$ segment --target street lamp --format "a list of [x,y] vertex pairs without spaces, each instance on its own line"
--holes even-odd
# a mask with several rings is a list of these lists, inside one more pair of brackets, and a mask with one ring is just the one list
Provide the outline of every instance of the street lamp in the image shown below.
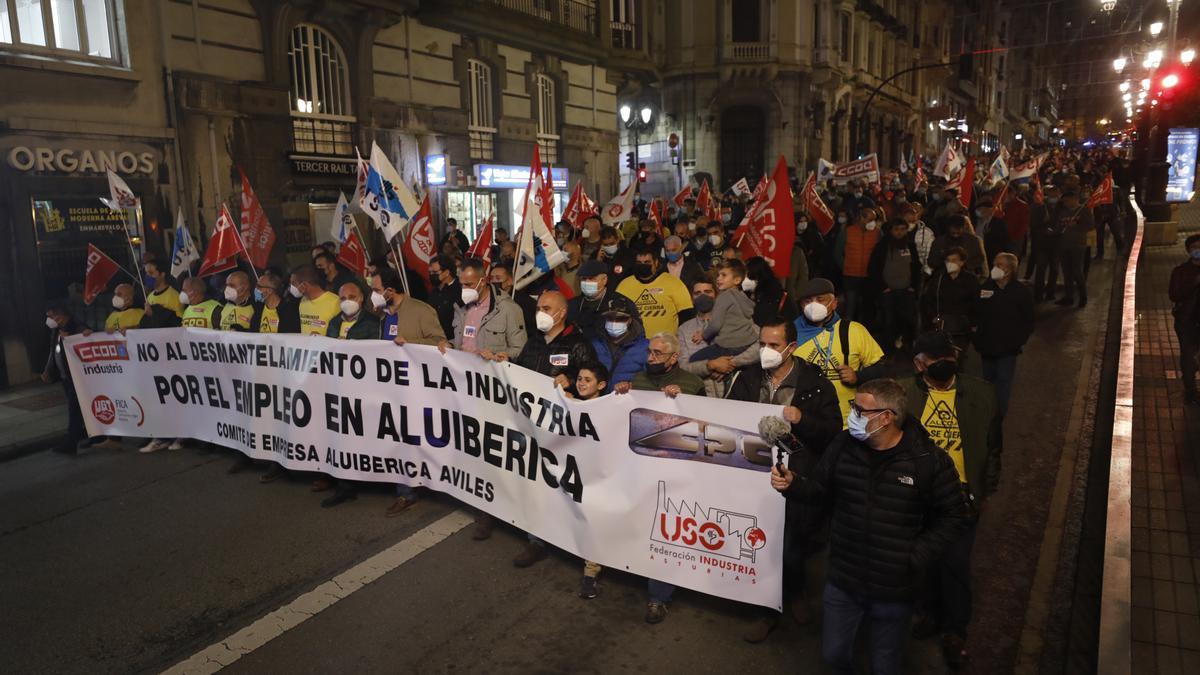
[[1119,85],[1119,90],[1122,92],[1128,92],[1130,88],[1130,84],[1127,80]]
[[1164,25],[1162,21],[1158,21],[1150,24],[1149,29],[1151,36],[1158,36],[1162,32]]
[[1180,54],[1180,60],[1184,65],[1188,65],[1194,60],[1195,56],[1195,50],[1191,48],[1188,48],[1183,50]]
[[643,125],[648,125],[652,116],[652,111],[650,107],[646,106],[641,108],[640,113],[641,120]]
[[619,114],[623,125],[634,133],[634,147],[633,151],[634,161],[631,170],[631,180],[636,182],[638,168],[641,164],[639,156],[640,133],[654,129],[652,121],[655,112],[649,104],[643,104],[638,110],[635,118],[633,107],[626,102],[619,107]]
[[1113,67],[1115,71],[1119,73],[1123,71],[1127,64],[1127,59],[1124,57],[1119,57],[1113,60]]
[[628,124],[631,118],[632,110],[629,105],[625,104],[625,105],[620,106],[619,111],[622,122]]
[[1116,0],[1101,0],[1100,5],[1102,11],[1106,12],[1110,12],[1115,8],[1116,4]]

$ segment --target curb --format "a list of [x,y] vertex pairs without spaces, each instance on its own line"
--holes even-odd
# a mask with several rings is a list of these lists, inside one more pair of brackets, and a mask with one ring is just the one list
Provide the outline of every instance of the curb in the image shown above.
[[65,430],[61,432],[57,432],[36,437],[16,443],[0,447],[0,464],[15,460],[35,453],[49,450],[64,434]]

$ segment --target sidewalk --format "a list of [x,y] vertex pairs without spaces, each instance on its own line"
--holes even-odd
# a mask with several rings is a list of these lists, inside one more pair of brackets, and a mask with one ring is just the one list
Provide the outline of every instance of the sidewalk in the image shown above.
[[37,383],[20,386],[0,392],[0,462],[34,452],[51,448],[66,432],[67,414],[62,385]]
[[[1170,673],[1200,673],[1200,477],[1197,473],[1200,445],[1200,406],[1184,406],[1180,378],[1178,345],[1166,290],[1171,268],[1184,260],[1182,244],[1143,249],[1137,280],[1138,331],[1135,358],[1132,495],[1132,598],[1133,662],[1139,672]],[[1195,217],[1200,209],[1189,209]]]

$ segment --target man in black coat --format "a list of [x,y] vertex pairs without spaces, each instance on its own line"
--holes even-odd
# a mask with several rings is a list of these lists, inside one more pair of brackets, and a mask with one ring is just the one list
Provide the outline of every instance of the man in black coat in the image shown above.
[[[785,406],[782,417],[791,425],[792,433],[803,445],[803,450],[788,457],[788,465],[792,471],[804,473],[819,460],[826,446],[842,429],[842,416],[834,388],[818,367],[794,355],[797,338],[797,330],[794,321],[780,317],[765,322],[760,328],[760,362],[733,373],[725,397],[730,399]],[[802,624],[811,620],[812,612],[805,597],[805,559],[818,548],[813,541],[823,522],[824,511],[792,501],[787,506],[784,541],[784,592],[790,603],[793,616]],[[763,615],[743,636],[750,643],[762,642],[777,627],[780,614],[766,610]]]
[[926,570],[969,525],[969,510],[955,466],[948,454],[933,443],[918,422],[908,416],[906,391],[893,379],[878,379],[859,385],[852,403],[847,432],[837,435],[811,473],[799,476],[789,469],[772,468],[771,485],[792,500],[831,505],[830,560],[823,602],[823,657],[836,673],[854,673],[854,640],[864,617],[870,616],[869,652],[872,672],[878,675],[900,674],[904,666],[903,649],[912,616],[915,591]]
[[462,287],[457,278],[457,270],[453,258],[446,255],[439,255],[431,259],[429,265],[429,274],[432,287],[428,302],[437,312],[445,335],[450,336],[454,334],[453,322],[455,306],[461,303]]
[[1035,297],[1029,287],[1015,278],[1019,262],[1012,253],[1000,253],[996,257],[988,280],[984,282],[979,292],[979,297],[972,306],[974,331],[971,338],[982,359],[983,377],[995,387],[999,412],[1002,418],[1006,412],[1015,373],[1017,358],[1033,331]]

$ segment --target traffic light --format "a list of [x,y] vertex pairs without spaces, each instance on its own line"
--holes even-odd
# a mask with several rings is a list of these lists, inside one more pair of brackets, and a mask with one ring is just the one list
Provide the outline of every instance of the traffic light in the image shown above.
[[642,183],[646,182],[647,178],[647,172],[646,165],[644,162],[638,164],[637,173],[637,178],[638,182]]
[[631,151],[626,153],[626,167],[632,171],[635,167],[634,153]]

